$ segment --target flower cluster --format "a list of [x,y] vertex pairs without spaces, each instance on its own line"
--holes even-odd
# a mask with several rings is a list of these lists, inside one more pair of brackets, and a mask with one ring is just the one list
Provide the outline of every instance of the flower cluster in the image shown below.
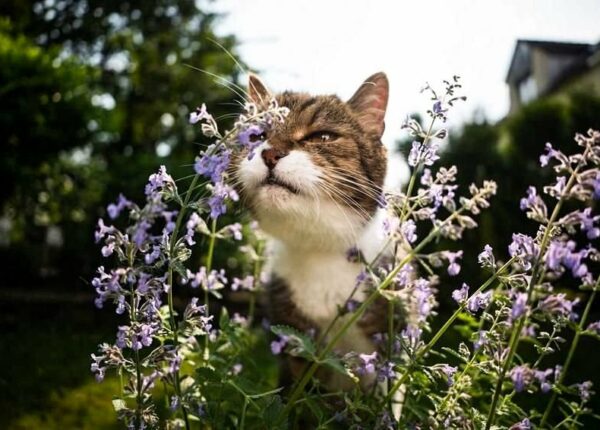
[[[324,329],[305,333],[288,326],[267,326],[277,337],[263,343],[252,326],[256,296],[267,277],[262,270],[264,239],[254,223],[221,225],[229,203],[239,200],[230,180],[231,161],[239,157],[252,158],[271,128],[285,120],[288,110],[272,102],[262,107],[249,103],[230,131],[222,132],[203,104],[189,117],[213,143],[202,150],[194,163],[195,176],[186,192],[181,193],[164,166],[150,176],[145,191],[146,203],[140,207],[122,195],[106,208],[110,222],[100,219],[94,236],[107,262],[92,280],[98,308],[112,305],[124,321],[118,326],[114,342],[101,344],[92,358],[91,369],[99,382],[115,370],[124,377],[123,391],[113,402],[118,415],[130,428],[185,428],[194,420],[209,428],[281,428],[307,414],[320,429],[335,424],[351,428],[546,428],[552,421],[568,417],[575,427],[587,413],[593,387],[590,381],[565,383],[580,336],[600,337],[600,322],[589,321],[591,304],[600,288],[600,277],[594,271],[600,258],[595,242],[600,236],[599,216],[593,212],[593,201],[600,198],[600,133],[592,131],[575,139],[581,150],[569,157],[549,144],[540,159],[541,167],[552,166],[557,177],[541,190],[529,186],[519,206],[538,227],[536,234],[515,231],[506,250],[484,246],[476,261],[490,276],[479,286],[472,280],[462,279],[469,254],[456,246],[467,230],[476,229],[478,215],[487,208],[498,187],[491,181],[471,185],[462,196],[457,183],[457,167],[438,167],[440,143],[448,131],[434,127],[438,121],[445,122],[454,104],[462,99],[458,77],[454,77],[440,94],[428,85],[425,89],[432,98],[428,128],[411,118],[404,126],[415,139],[407,159],[412,173],[406,190],[384,195],[386,247],[369,262],[356,246],[347,252],[348,263],[360,266],[354,290],[339,306],[338,316]],[[249,354],[264,344],[275,355],[288,354],[303,365],[300,379],[284,392],[269,384]],[[341,354],[334,343],[373,316],[366,312],[382,303],[387,312],[384,330],[370,334],[373,348]],[[218,241],[230,241],[240,253],[228,259],[231,274],[214,265],[213,256]],[[225,296],[248,303],[247,314],[214,311],[213,303]],[[329,378],[360,384],[362,389],[324,395],[322,382]],[[519,403],[522,397],[532,394],[548,397],[546,411],[527,411]],[[452,315],[439,324],[434,318],[440,314],[438,290],[452,296]],[[439,347],[439,341],[450,328],[463,337],[455,348]],[[153,401],[160,383],[166,422],[160,420]],[[178,288],[202,295],[182,303],[174,298]],[[565,365],[556,365],[555,351],[568,347]],[[304,390],[320,368],[326,368],[310,389]],[[524,338],[535,355],[521,353]],[[131,224],[120,228],[125,212]],[[568,344],[568,330],[574,330],[574,340]],[[557,401],[564,398],[563,408],[553,408]],[[570,286],[576,284],[582,289],[576,295]]]

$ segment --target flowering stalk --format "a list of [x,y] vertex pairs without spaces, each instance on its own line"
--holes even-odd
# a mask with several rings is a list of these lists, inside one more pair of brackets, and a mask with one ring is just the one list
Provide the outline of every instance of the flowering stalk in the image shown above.
[[[206,269],[207,273],[210,273],[212,269],[213,256],[216,239],[216,230],[217,222],[216,218],[212,220],[209,239],[209,243],[206,260]],[[207,364],[210,356],[209,347],[209,336],[205,336],[204,341],[204,350],[203,357]],[[209,292],[208,288],[204,288],[204,304],[207,314],[209,311]]]
[[[542,259],[546,252],[554,225],[560,213],[566,197],[576,183],[577,174],[585,161],[589,146],[585,148],[584,154],[571,174],[563,192],[561,194],[546,225],[540,245],[540,249],[534,263],[531,277],[526,291],[527,295],[526,306],[530,303],[534,287],[541,279],[544,273]],[[501,368],[495,388],[488,416],[486,423],[485,430],[489,430],[494,423],[497,406],[501,393],[504,380],[507,372],[511,365],[518,346],[523,328],[527,319],[527,312],[524,315],[520,316],[510,339],[507,356]]]
[[[469,301],[465,299],[459,306],[451,316],[446,321],[443,325],[426,345],[418,351],[411,363],[400,378],[397,379],[392,388],[388,393],[385,400],[387,402],[391,401],[395,392],[405,383],[416,363],[426,355],[437,343],[443,335],[452,325],[457,318],[465,309]],[[487,289],[513,262],[515,258],[511,258],[481,285],[469,298],[475,297],[480,293]]]
[[[562,367],[561,372],[556,386],[561,387],[563,384],[575,353],[579,343],[580,338],[585,329],[592,306],[599,288],[600,288],[600,276],[594,286],[588,300],[580,321],[578,325],[572,342],[569,349],[566,360]],[[559,394],[559,391],[555,389],[553,392],[545,410],[540,423],[540,427],[543,428],[547,421],[552,411]]]

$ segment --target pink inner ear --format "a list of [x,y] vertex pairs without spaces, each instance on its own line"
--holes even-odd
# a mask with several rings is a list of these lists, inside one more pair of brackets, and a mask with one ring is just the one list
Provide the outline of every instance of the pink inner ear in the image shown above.
[[387,79],[383,73],[379,73],[367,79],[361,86],[349,101],[350,105],[360,118],[361,124],[365,130],[376,134],[380,137],[383,133],[384,129],[384,124],[383,122],[387,105],[389,90]]

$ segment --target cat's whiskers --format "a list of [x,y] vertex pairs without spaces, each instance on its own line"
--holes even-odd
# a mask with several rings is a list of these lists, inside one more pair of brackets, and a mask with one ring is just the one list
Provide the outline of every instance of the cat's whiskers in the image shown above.
[[334,188],[329,186],[324,185],[323,190],[329,191],[328,195],[334,202],[337,206],[337,199],[334,197],[337,197],[358,217],[361,222],[365,223],[370,219],[370,215],[363,209],[357,203],[347,196],[344,195]]
[[[382,191],[381,187],[375,186],[368,183],[366,178],[358,177],[348,177],[347,171],[343,174],[339,174],[329,170],[325,168],[326,175],[332,178],[338,180],[343,181],[349,185],[345,186],[351,187],[360,192],[368,196],[372,197],[376,200],[380,198],[380,194]],[[360,182],[364,180],[366,182]]]
[[328,173],[325,177],[330,181],[332,185],[347,188],[356,192],[363,195],[373,201],[378,201],[381,197],[375,191],[352,182],[348,179],[339,177]]
[[189,64],[185,64],[187,67],[205,74],[214,78],[216,84],[220,85],[225,88],[229,89],[231,91],[239,97],[246,103],[251,103],[250,96],[246,90],[242,87],[234,82],[227,79],[223,77],[203,69],[193,66]]
[[[351,233],[351,245],[357,244],[358,240],[358,236],[355,230],[354,225],[349,218],[346,212],[338,203],[335,198],[327,188],[326,184],[322,183],[319,183],[319,187],[325,194],[329,196],[330,200],[335,204],[346,220]],[[356,214],[360,217],[358,213]]]

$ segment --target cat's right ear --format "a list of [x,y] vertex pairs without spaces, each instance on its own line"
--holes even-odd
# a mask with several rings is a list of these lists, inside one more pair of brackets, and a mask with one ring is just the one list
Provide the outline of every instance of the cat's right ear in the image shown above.
[[272,95],[260,79],[255,74],[249,73],[248,91],[248,95],[252,103],[259,105],[268,104],[272,98]]

